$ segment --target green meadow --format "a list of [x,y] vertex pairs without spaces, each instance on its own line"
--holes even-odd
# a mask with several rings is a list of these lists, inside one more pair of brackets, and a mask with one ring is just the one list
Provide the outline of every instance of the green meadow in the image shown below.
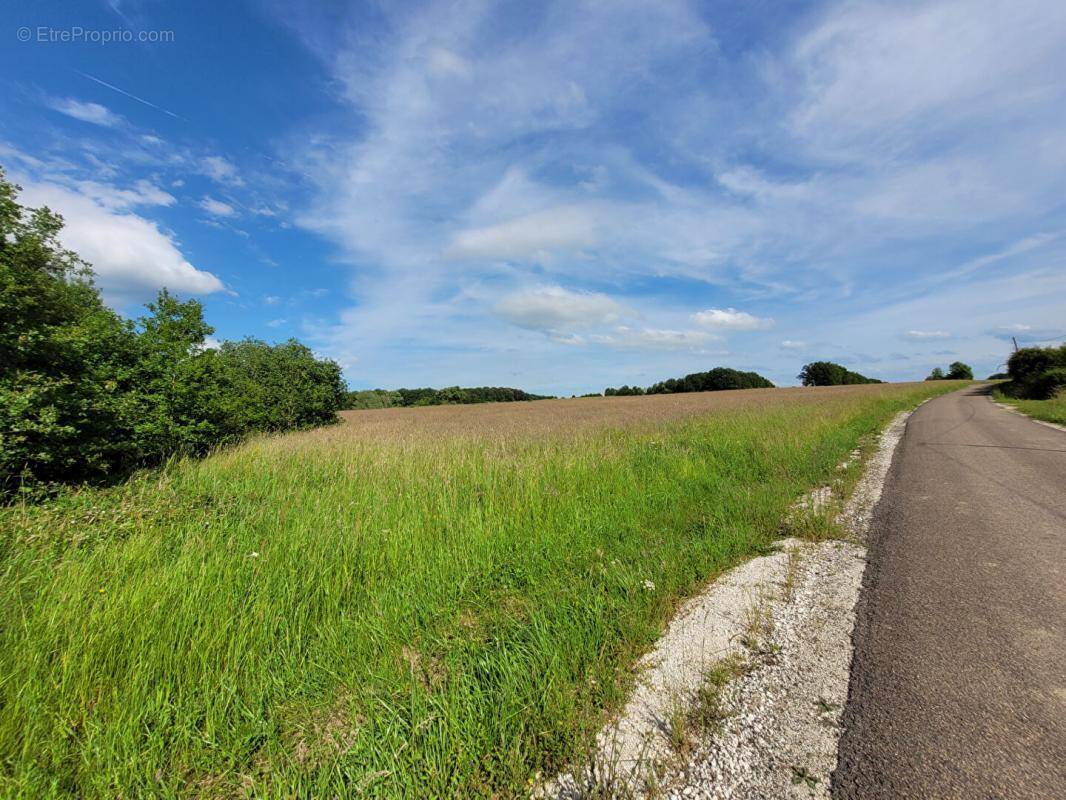
[[201,460],[179,460],[112,488],[71,490],[44,503],[0,508],[0,796],[32,798],[412,797],[515,797],[580,754],[632,684],[634,662],[655,640],[678,605],[731,565],[774,546],[789,507],[804,492],[839,475],[836,466],[898,412],[960,384],[927,383],[559,401],[489,406],[356,412],[338,425],[303,433],[259,437]]

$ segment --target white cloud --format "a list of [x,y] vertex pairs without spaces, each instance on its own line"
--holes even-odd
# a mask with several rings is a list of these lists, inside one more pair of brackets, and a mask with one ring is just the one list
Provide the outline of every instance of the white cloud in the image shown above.
[[218,156],[209,156],[201,159],[200,164],[200,171],[216,182],[225,185],[240,186],[245,183],[238,173],[235,165],[224,157]]
[[527,329],[558,334],[569,332],[576,328],[588,328],[612,323],[627,313],[623,307],[607,295],[596,293],[573,292],[558,286],[544,286],[513,293],[505,297],[496,304],[494,311],[498,316],[515,325]]
[[1027,324],[1017,323],[999,326],[1001,329],[1019,333],[1023,333],[1032,330],[1032,326]]
[[19,202],[32,207],[45,205],[63,215],[65,223],[60,238],[64,245],[76,252],[92,265],[99,285],[107,298],[119,302],[142,298],[151,291],[165,286],[174,291],[206,295],[226,288],[214,274],[196,268],[182,255],[175,240],[151,221],[136,214],[111,208],[93,198],[53,183],[19,180],[24,189]]
[[472,73],[472,67],[468,61],[454,52],[442,47],[430,47],[426,54],[427,66],[431,74],[436,76],[466,78],[470,77]]
[[69,98],[53,98],[47,103],[52,109],[72,118],[89,123],[106,127],[116,127],[124,123],[124,119],[104,106],[93,102],[84,102]]
[[517,260],[543,259],[554,252],[579,250],[593,246],[598,242],[596,217],[590,208],[572,206],[549,209],[486,227],[465,230],[457,233],[447,253],[449,257],[460,259]]
[[121,188],[111,184],[105,184],[93,181],[79,181],[74,184],[80,193],[93,199],[106,208],[113,210],[120,210],[140,206],[171,206],[177,201],[172,195],[146,180],[139,180],[134,183],[132,188]]
[[278,304],[282,299],[278,296],[269,295],[264,297],[264,303],[267,305],[274,305]]
[[[677,340],[691,324],[703,333],[765,330],[774,316],[827,353],[857,367],[890,346],[918,351],[922,344],[900,342],[902,332],[935,322],[962,337],[956,315],[934,311],[954,291],[947,270],[958,268],[960,285],[1019,271],[1064,255],[1063,243],[1043,232],[1062,230],[1061,199],[1066,193],[1066,85],[1062,81],[1066,7],[1055,0],[1034,0],[1020,9],[990,0],[930,0],[921,4],[831,0],[786,17],[770,38],[753,18],[753,40],[724,48],[713,40],[715,14],[686,2],[574,3],[544,3],[536,25],[497,37],[508,16],[492,4],[429,3],[415,11],[388,13],[385,31],[337,28],[326,61],[351,102],[359,133],[309,136],[299,166],[311,179],[312,198],[295,222],[331,238],[358,269],[350,285],[358,302],[331,333],[336,349],[360,348],[363,369],[394,367],[372,353],[400,341],[436,366],[444,329],[453,362],[463,348],[517,346],[485,313],[500,286],[555,285],[666,288],[661,278],[682,279],[659,297],[644,339]],[[618,320],[577,329],[564,315],[510,310],[513,316],[548,334],[539,344],[596,345],[639,337],[615,330]],[[754,368],[793,360],[802,343],[790,339],[767,355],[763,336],[733,348]],[[889,304],[928,296],[928,314],[898,314],[874,333],[855,323]],[[981,330],[1028,316],[1028,309],[981,306]],[[758,308],[761,316],[722,306],[687,320],[689,310],[711,304]],[[850,334],[828,337],[824,331],[847,320]],[[595,347],[571,347],[569,366]],[[617,35],[589,49],[596,30]],[[618,120],[655,120],[634,131]]]
[[912,329],[907,331],[907,337],[914,340],[925,340],[950,338],[951,334],[949,332],[941,330],[916,330]]
[[786,340],[781,341],[781,348],[788,350],[802,350],[807,349],[808,343],[804,341],[794,340]]
[[[610,333],[593,335],[588,338],[595,343],[621,348],[659,350],[693,349],[702,351],[707,345],[719,341],[719,337],[704,331],[692,330],[674,330],[650,328],[633,328],[626,326],[618,326]],[[717,353],[724,354],[724,350]]]
[[210,197],[204,196],[199,203],[199,206],[211,215],[219,217],[233,217],[236,213],[235,209],[230,205],[226,203]]
[[692,314],[693,321],[702,326],[727,330],[747,331],[768,329],[773,326],[774,322],[771,318],[761,318],[748,313],[731,308],[721,309],[712,308]]

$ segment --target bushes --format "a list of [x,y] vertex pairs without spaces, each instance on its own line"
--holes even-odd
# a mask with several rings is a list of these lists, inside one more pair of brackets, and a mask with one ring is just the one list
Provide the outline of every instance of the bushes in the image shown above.
[[818,361],[805,364],[798,376],[804,386],[818,386],[863,384],[882,383],[877,379],[868,378],[833,362],[823,361]]
[[17,203],[17,187],[5,181],[0,170],[0,496],[22,485],[101,479],[159,461],[176,452],[200,453],[252,431],[282,430],[332,421],[345,391],[338,365],[316,359],[307,348],[294,341],[275,346],[249,340],[210,351],[203,343],[214,330],[204,321],[202,305],[194,300],[183,302],[163,290],[137,323],[122,318],[103,304],[88,264],[57,242],[63,219],[47,209],[26,209]]
[[1012,381],[1002,390],[1013,396],[1026,399],[1041,400],[1050,398],[1058,391],[1066,386],[1066,343],[1057,347],[1029,347],[1016,350],[1007,361],[1008,374]]

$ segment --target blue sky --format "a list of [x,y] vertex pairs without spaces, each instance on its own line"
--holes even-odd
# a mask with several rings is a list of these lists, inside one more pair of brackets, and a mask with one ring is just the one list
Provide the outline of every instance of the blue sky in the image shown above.
[[0,163],[24,188],[25,203],[51,205],[67,218],[66,242],[93,263],[107,301],[130,315],[162,285],[202,300],[219,337],[299,338],[343,365],[352,387],[492,384],[563,394],[656,380],[722,365],[756,370],[787,386],[805,361],[825,358],[888,380],[917,379],[958,358],[986,375],[1006,360],[1012,334],[1022,342],[1048,342],[1066,337],[1066,5],[1058,0],[925,2],[562,2],[324,3],[2,2],[6,41],[0,49]]

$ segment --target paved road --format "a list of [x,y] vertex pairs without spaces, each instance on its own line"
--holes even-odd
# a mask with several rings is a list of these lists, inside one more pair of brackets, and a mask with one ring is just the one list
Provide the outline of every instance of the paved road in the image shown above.
[[978,386],[931,401],[914,412],[897,451],[871,529],[870,558],[859,603],[849,700],[833,790],[834,798],[967,798],[1066,798],[1066,434],[996,407]]

